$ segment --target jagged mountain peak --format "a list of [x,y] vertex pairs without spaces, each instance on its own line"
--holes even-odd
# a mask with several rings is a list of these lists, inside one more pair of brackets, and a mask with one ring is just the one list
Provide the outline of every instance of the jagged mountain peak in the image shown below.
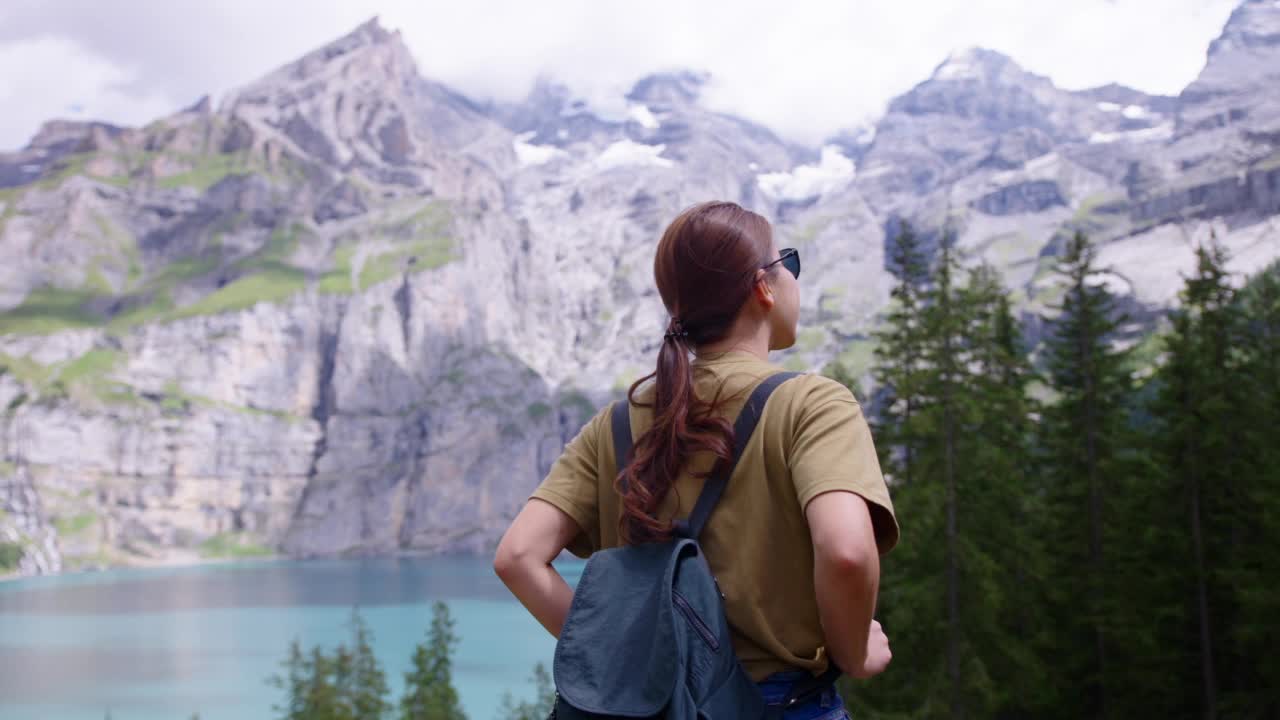
[[1047,130],[1056,123],[1049,118],[1061,105],[1071,102],[1071,94],[1059,89],[1047,78],[1031,73],[1007,56],[997,51],[975,47],[954,52],[938,65],[930,77],[890,102],[887,120],[898,114],[914,116],[950,116],[980,123],[990,129],[999,131],[1020,126],[1037,126]]
[[103,133],[113,138],[124,132],[125,128],[108,123],[96,121],[62,120],[51,120],[43,123],[27,145],[28,150],[43,150],[56,153],[85,151],[90,148],[85,145],[95,133]]
[[602,122],[613,123],[625,121],[627,107],[641,105],[664,109],[671,109],[695,104],[710,77],[708,72],[683,69],[648,74],[638,79],[624,95],[612,98],[590,97],[558,79],[545,75],[537,77],[529,93],[521,104],[531,107],[537,107],[566,117],[583,114],[593,115]]
[[1171,113],[1176,109],[1177,96],[1163,95],[1154,95],[1115,82],[1100,86],[1077,91],[1074,94],[1099,103],[1105,103],[1122,108],[1136,106],[1159,113]]
[[1205,85],[1246,84],[1275,74],[1276,68],[1274,61],[1280,54],[1280,3],[1276,0],[1246,0],[1232,12],[1220,35],[1210,43],[1206,56],[1206,64],[1198,78],[1183,93],[1184,98],[1189,95],[1196,100],[1205,89]]
[[[1172,102],[1116,85],[1076,93],[1057,87],[1050,79],[1027,70],[1005,54],[985,48],[970,48],[954,52],[938,65],[931,77],[890,102],[887,115],[877,125],[874,142],[863,157],[862,186],[874,203],[890,204],[907,192],[920,196],[953,184],[973,173],[1017,170],[1060,147],[1168,137],[1162,116],[1172,108]],[[1119,171],[1109,165],[1100,170],[1113,174]]]
[[414,188],[432,187],[458,158],[457,149],[481,143],[487,149],[500,140],[492,135],[495,126],[474,102],[446,86],[423,78],[399,31],[388,31],[375,17],[345,35],[272,72],[261,79],[228,96],[219,112],[247,125],[253,146],[263,150],[268,142],[283,148],[287,153],[341,174],[359,167],[372,181]]
[[[1204,146],[1196,153],[1201,157],[1207,157],[1221,151],[1226,138],[1211,139],[1211,134],[1223,132],[1231,135],[1240,130],[1265,137],[1280,130],[1280,102],[1273,91],[1280,79],[1280,3],[1275,0],[1247,0],[1233,11],[1219,36],[1209,46],[1205,66],[1194,82],[1187,86],[1179,96],[1178,132],[1180,136],[1206,132]],[[1246,140],[1240,148],[1248,154],[1255,154],[1254,142]]]
[[381,46],[404,47],[400,30],[389,30],[382,25],[379,17],[375,15],[346,34],[321,46],[304,57],[319,55],[329,59],[364,48]]
[[400,30],[388,30],[382,26],[379,16],[374,15],[351,32],[330,44],[345,42],[365,42],[374,44],[378,43],[398,41],[400,37]]
[[628,100],[652,105],[675,106],[696,103],[704,87],[710,79],[710,74],[704,71],[678,70],[650,74],[639,79],[626,96]]
[[419,79],[417,67],[399,32],[386,30],[375,16],[349,33],[310,52],[237,91],[230,93],[222,105],[226,111],[244,103],[262,103],[272,99],[283,100],[282,96],[305,96],[315,93],[315,83],[322,82],[330,86],[363,87],[391,93],[398,88]]
[[1011,58],[998,51],[977,47],[954,51],[935,68],[930,77],[889,103],[889,117],[898,112],[910,115],[948,115],[978,120],[990,126],[1003,128],[1015,125],[1045,125],[1055,108],[1071,101],[1070,94],[1058,88],[1047,78],[1027,71]]
[[1217,55],[1245,48],[1256,47],[1274,48],[1280,44],[1280,3],[1275,0],[1244,0],[1232,13],[1224,27],[1223,32],[1209,46],[1207,53],[1210,62]]
[[998,51],[980,47],[969,47],[954,51],[935,68],[928,82],[966,80],[976,80],[990,82],[997,80],[1005,73],[1011,71],[1016,74],[1029,74],[1010,57]]
[[519,134],[528,134],[526,139],[535,144],[547,146],[564,146],[587,139],[600,132],[610,132],[619,122],[620,118],[604,118],[586,98],[580,96],[565,83],[546,75],[540,75],[535,80],[529,92],[522,101],[511,103],[494,103],[488,112],[510,131]]
[[[527,137],[535,144],[565,146],[593,138],[614,140],[624,135],[647,142],[680,142],[686,135],[683,129],[672,135],[661,132],[661,117],[680,115],[698,114],[698,99],[710,76],[705,72],[681,69],[649,74],[639,78],[625,94],[582,91],[550,76],[538,76],[526,98],[518,103],[496,104],[492,111],[506,127],[517,133],[533,133]],[[682,121],[677,127],[687,127]]]

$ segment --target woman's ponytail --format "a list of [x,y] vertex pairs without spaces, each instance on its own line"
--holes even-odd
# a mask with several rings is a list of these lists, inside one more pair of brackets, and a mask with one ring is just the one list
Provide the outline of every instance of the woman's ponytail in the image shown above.
[[[671,532],[670,521],[659,518],[659,509],[689,458],[696,452],[710,451],[718,458],[710,473],[731,460],[734,439],[731,422],[718,415],[720,397],[705,401],[696,393],[691,351],[698,346],[725,338],[751,290],[755,269],[767,262],[772,246],[770,225],[760,216],[731,203],[708,203],[687,209],[670,224],[660,241],[655,261],[655,280],[672,318],[660,346],[655,371],[635,382],[628,391],[628,401],[635,406],[652,408],[653,424],[635,443],[632,459],[619,472],[616,485],[622,501],[621,534],[625,541],[635,543],[665,539]],[[637,401],[637,391],[649,380],[655,380],[651,404]]]

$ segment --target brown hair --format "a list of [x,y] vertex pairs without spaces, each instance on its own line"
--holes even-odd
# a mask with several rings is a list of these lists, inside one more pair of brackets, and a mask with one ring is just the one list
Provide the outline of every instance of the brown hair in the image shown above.
[[[734,440],[731,422],[716,415],[722,401],[719,394],[709,402],[697,396],[689,354],[692,347],[725,338],[755,285],[755,271],[768,262],[772,253],[772,228],[762,216],[729,202],[708,202],[685,209],[668,226],[658,244],[654,264],[656,286],[671,317],[654,372],[634,382],[628,393],[628,400],[638,407],[652,407],[653,423],[636,441],[629,461],[621,468],[615,484],[622,500],[621,535],[630,543],[660,540],[670,536],[671,524],[656,517],[660,506],[691,454],[711,450],[718,458],[715,465],[704,477],[710,476],[731,459]],[[656,379],[652,404],[636,401],[637,390],[650,379]]]

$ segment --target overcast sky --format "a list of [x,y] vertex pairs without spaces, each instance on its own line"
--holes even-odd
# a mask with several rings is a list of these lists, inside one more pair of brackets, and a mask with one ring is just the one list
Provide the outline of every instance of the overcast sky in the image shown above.
[[134,126],[184,107],[206,93],[216,97],[346,32],[376,13],[389,29],[400,29],[423,74],[479,99],[519,100],[539,74],[555,77],[589,98],[616,97],[647,72],[678,68],[706,69],[714,80],[707,104],[754,119],[797,141],[815,143],[837,131],[874,120],[889,99],[921,81],[952,51],[978,45],[1005,52],[1025,67],[1073,90],[1117,81],[1149,92],[1175,94],[1201,69],[1208,43],[1218,35],[1236,0],[852,0],[843,3],[790,0],[675,1],[529,0],[375,0],[366,3],[331,0],[2,0],[0,18],[0,150],[22,147],[43,121],[54,117],[103,120]]

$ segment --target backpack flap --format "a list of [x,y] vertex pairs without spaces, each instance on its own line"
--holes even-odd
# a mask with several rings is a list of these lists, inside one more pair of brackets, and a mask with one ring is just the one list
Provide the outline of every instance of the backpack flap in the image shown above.
[[696,546],[685,539],[617,548],[595,552],[589,559],[575,591],[570,610],[556,647],[553,665],[554,682],[561,698],[577,709],[603,715],[646,717],[659,714],[667,706],[683,676],[680,661],[684,639],[676,630],[671,590],[675,567],[682,552],[696,552]]

